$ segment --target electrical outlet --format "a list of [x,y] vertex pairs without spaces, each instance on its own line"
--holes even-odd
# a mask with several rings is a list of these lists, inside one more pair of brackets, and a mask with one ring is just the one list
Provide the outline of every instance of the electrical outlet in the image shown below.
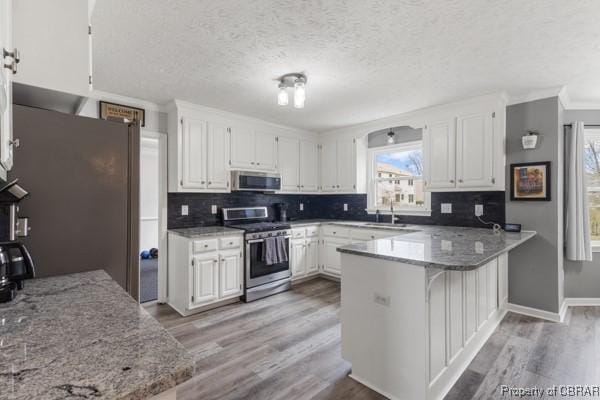
[[181,214],[182,216],[186,216],[189,215],[189,209],[188,205],[182,205],[181,208]]
[[300,211],[304,211],[304,204],[302,203],[299,204],[299,209]]
[[346,203],[343,204],[343,209],[344,211],[348,211],[348,204]]
[[373,296],[374,302],[381,305],[388,307],[390,306],[391,300],[390,296],[385,296],[378,293],[374,293]]
[[475,252],[478,254],[483,254],[484,252],[484,244],[482,242],[478,241],[476,241],[475,244]]
[[476,204],[475,207],[475,216],[482,216],[483,214],[483,205],[481,204]]
[[452,212],[452,204],[450,203],[442,203],[441,206],[441,213],[446,214],[451,214]]
[[441,249],[445,251],[452,251],[452,241],[446,240],[441,240]]
[[217,214],[217,205],[211,205],[211,214]]

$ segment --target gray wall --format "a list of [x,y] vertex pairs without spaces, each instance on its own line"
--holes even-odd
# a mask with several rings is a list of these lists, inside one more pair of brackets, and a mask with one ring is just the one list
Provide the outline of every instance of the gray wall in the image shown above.
[[[565,296],[577,298],[600,298],[600,253],[593,253],[593,261],[589,262],[584,262],[565,260],[565,265],[564,269],[565,275]],[[564,123],[569,124],[576,121],[582,121],[588,124],[595,124],[600,125],[600,110],[566,110],[563,115]]]
[[[561,111],[558,98],[554,97],[507,107],[507,137],[506,141],[507,161],[506,222],[522,223],[524,229],[537,231],[538,235],[528,242],[510,252],[509,261],[509,302],[515,304],[553,312],[559,312],[561,277],[563,265],[562,244],[562,212],[563,206],[562,191],[562,127],[559,127]],[[526,202],[510,201],[510,163],[551,161],[552,200],[548,202]],[[526,130],[537,130],[541,135],[536,150],[522,150],[521,137]]]
[[[402,127],[398,127],[392,128],[395,134],[395,143],[403,143],[408,142],[417,141],[422,139],[422,129],[414,129],[410,127],[404,126]],[[368,135],[368,147],[371,148],[385,146],[389,145],[387,142],[388,138],[387,133],[391,130],[389,129],[382,130],[373,132]]]

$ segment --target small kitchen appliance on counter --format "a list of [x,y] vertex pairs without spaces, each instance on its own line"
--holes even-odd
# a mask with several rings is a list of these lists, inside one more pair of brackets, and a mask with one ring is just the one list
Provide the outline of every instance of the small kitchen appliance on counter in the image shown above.
[[291,225],[284,222],[272,222],[269,217],[267,207],[247,207],[245,208],[223,208],[223,215],[224,226],[244,230],[245,254],[244,279],[244,294],[242,298],[246,303],[251,301],[291,289],[291,269],[289,261],[289,256],[291,249]]
[[8,302],[14,299],[18,290],[21,290],[24,286],[23,281],[27,279],[35,278],[35,270],[33,262],[29,253],[25,246],[21,243],[17,242],[2,242],[0,245],[0,303]]
[[287,222],[288,220],[287,214],[288,204],[286,203],[276,203],[275,206],[277,208],[279,215],[279,221],[282,222]]

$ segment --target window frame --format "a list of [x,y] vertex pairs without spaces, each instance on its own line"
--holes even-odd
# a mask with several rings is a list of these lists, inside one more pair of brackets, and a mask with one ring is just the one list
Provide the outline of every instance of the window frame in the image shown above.
[[[588,138],[591,138],[596,141],[600,141],[600,128],[584,128],[584,137],[587,143]],[[590,240],[590,244],[593,252],[600,252],[600,240]],[[594,190],[590,190],[590,186],[586,183],[586,194],[589,194],[591,192],[600,192],[600,187],[593,187]],[[588,213],[591,208],[588,203]],[[590,226],[590,232],[591,228]],[[590,235],[591,236],[591,231]]]
[[[368,149],[367,160],[368,165],[367,172],[367,182],[368,186],[367,195],[367,213],[373,214],[379,211],[380,214],[388,215],[392,212],[388,209],[377,209],[377,200],[376,183],[380,181],[391,181],[423,179],[425,177],[413,175],[404,177],[385,178],[385,177],[377,178],[376,159],[377,155],[397,151],[407,151],[421,149],[424,158],[423,140],[414,141],[372,148]],[[431,193],[424,190],[425,203],[423,207],[400,207],[394,210],[394,215],[431,216]],[[423,158],[423,166],[427,163]]]

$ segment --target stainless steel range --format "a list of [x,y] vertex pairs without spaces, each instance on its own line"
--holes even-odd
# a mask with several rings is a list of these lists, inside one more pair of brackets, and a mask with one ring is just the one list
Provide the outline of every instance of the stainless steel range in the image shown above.
[[243,300],[248,302],[287,290],[291,287],[291,271],[289,259],[291,250],[290,240],[291,236],[291,226],[285,223],[269,221],[268,209],[264,207],[249,207],[245,208],[223,208],[223,215],[224,225],[234,228],[245,230],[245,286]]

